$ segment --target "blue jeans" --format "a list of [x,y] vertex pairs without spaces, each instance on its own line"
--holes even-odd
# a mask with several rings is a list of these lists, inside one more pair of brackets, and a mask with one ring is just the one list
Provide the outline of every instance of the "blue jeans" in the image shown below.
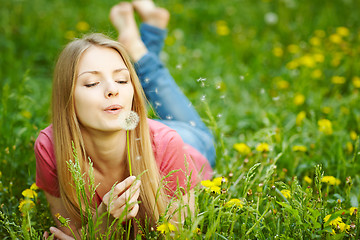
[[159,53],[161,52],[167,32],[164,30],[143,23],[140,27],[141,38],[149,52],[141,58],[135,65],[135,68],[143,88],[146,96],[150,102],[160,118],[160,121],[178,132],[184,142],[192,146],[208,159],[211,166],[215,166],[215,152],[213,135],[203,122],[198,114],[188,99],[181,91],[172,77],[159,58]]

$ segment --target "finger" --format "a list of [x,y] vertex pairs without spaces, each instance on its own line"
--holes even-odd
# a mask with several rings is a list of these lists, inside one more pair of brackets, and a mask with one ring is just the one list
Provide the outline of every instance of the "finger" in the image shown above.
[[125,220],[128,220],[132,218],[135,218],[139,210],[139,205],[137,202],[130,212],[126,215]]
[[[110,205],[110,209],[114,208],[117,209],[121,207],[127,203],[125,202],[129,202],[136,201],[140,193],[140,183],[141,185],[140,181],[137,185],[131,188],[130,188],[126,191],[119,197],[113,201]],[[136,196],[134,201],[134,196]]]
[[[114,218],[117,218],[126,216],[137,204],[138,206],[138,199],[140,192],[140,190],[138,190],[130,200],[126,205],[126,203],[122,205],[123,206],[117,208],[113,208],[110,213],[112,214]],[[128,212],[127,213],[127,214],[124,214],[124,211]]]
[[47,239],[49,236],[49,234],[46,230],[43,235],[43,239]]
[[[135,176],[130,176],[120,183],[115,186],[114,189],[105,194],[103,198],[103,202],[107,205],[111,202],[112,199],[122,194],[122,193],[132,185],[136,178]],[[110,198],[111,196],[112,198],[111,200]]]
[[50,231],[53,235],[54,234],[55,237],[60,240],[75,240],[74,238],[64,233],[60,230],[54,227],[50,227]]

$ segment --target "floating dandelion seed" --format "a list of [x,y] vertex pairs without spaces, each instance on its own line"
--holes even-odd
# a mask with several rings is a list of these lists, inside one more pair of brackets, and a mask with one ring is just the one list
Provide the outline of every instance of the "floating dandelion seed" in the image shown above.
[[265,14],[264,19],[267,24],[272,25],[276,24],[278,21],[278,16],[277,14],[272,12],[269,12]]
[[198,80],[197,78],[197,82],[205,82],[206,80],[206,78],[201,78],[201,76]]
[[182,69],[182,65],[181,64],[177,64],[179,65],[176,65],[176,69],[180,69],[178,70]]
[[222,117],[222,114],[218,114],[217,117],[220,118]]
[[225,99],[225,95],[221,95],[220,98],[221,99]]
[[168,116],[167,114],[166,119],[169,120],[173,119],[173,116],[169,115]]
[[139,121],[139,117],[137,113],[133,111],[125,111],[120,114],[118,119],[120,120],[120,125],[122,129],[127,130],[131,130],[135,129]]
[[204,95],[202,95],[200,99],[201,101],[205,101],[206,100],[206,96]]
[[146,83],[148,83],[150,80],[147,78],[145,78],[144,81]]
[[189,124],[194,127],[196,126],[196,123],[193,121],[189,121]]
[[244,80],[244,76],[240,75],[242,76],[239,77],[242,82]]

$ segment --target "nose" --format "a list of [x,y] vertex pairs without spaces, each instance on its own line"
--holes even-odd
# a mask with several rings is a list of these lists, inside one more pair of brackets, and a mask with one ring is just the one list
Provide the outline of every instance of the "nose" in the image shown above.
[[111,82],[107,84],[107,89],[105,91],[105,97],[108,98],[116,96],[119,94],[118,87],[117,87],[115,82]]

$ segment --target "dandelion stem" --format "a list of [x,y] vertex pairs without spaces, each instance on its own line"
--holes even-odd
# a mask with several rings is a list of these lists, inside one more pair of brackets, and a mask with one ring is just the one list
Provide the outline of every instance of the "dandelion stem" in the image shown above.
[[[129,170],[130,176],[132,176],[131,160],[130,152],[129,135],[129,130],[127,130],[127,148],[128,154]],[[131,220],[130,218],[128,226],[127,239],[130,239],[130,234],[131,224]]]

